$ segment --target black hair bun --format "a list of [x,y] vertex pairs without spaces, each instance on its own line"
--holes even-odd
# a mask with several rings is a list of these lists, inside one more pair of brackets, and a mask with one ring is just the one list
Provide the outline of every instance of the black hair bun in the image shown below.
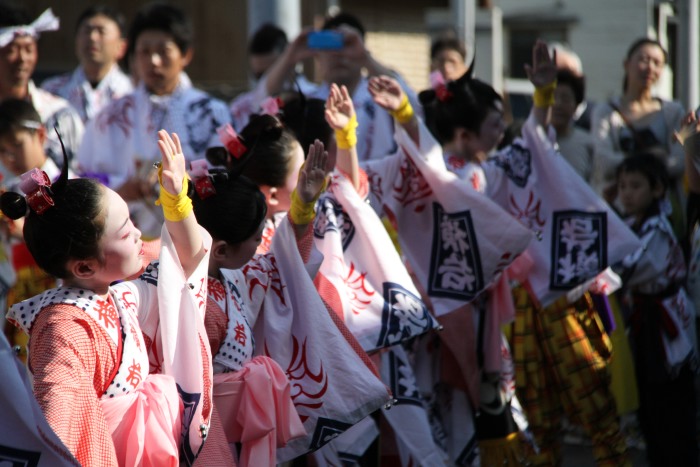
[[25,216],[27,213],[28,206],[25,198],[21,195],[15,192],[5,192],[0,197],[0,209],[4,215],[13,220],[19,219]]
[[229,167],[230,163],[230,155],[228,151],[224,147],[220,146],[211,147],[206,150],[205,158],[208,162],[214,166],[220,166]]

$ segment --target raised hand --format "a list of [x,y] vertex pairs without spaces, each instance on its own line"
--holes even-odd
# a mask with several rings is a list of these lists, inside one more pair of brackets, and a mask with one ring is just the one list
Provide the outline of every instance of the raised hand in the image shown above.
[[556,79],[557,70],[556,65],[556,50],[551,56],[545,42],[538,40],[533,47],[532,65],[526,64],[524,66],[527,75],[529,79],[535,87],[542,87],[554,82]]
[[158,145],[162,155],[161,166],[162,170],[160,175],[162,187],[172,195],[178,195],[182,190],[184,177],[186,176],[185,159],[179,138],[176,133],[172,133],[172,137],[164,130],[158,131]]
[[329,125],[335,130],[342,130],[347,126],[355,112],[353,103],[346,86],[338,87],[334,82],[330,88],[329,96],[326,102],[325,118]]
[[305,163],[300,170],[296,190],[301,201],[305,203],[310,203],[314,201],[324,187],[325,181],[331,169],[328,165],[328,154],[324,149],[324,145],[317,139],[310,147]]
[[388,76],[382,75],[384,76],[373,77],[369,80],[368,89],[373,98],[374,102],[381,107],[388,111],[396,111],[401,105],[404,94],[400,84],[394,79]]
[[696,135],[700,132],[700,124],[695,113],[691,111],[684,117],[681,123],[681,128],[677,131],[674,132],[675,139],[682,145],[684,145],[687,139]]

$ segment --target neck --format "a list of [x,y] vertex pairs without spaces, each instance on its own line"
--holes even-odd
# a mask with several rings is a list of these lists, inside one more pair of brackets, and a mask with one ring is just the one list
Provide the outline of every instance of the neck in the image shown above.
[[22,84],[13,85],[5,86],[0,83],[0,101],[12,98],[13,99],[27,99],[29,92],[27,83]]
[[558,136],[561,137],[567,136],[571,131],[571,125],[567,124],[568,123],[562,124],[558,124],[551,123],[554,128]]
[[85,63],[82,66],[84,74],[89,82],[93,84],[97,84],[101,82],[107,74],[108,74],[112,67],[111,63],[107,64]]
[[64,286],[84,289],[93,291],[95,295],[99,296],[101,298],[106,299],[109,293],[109,284],[99,283],[99,284],[89,280],[85,280],[85,281],[73,278],[63,280]]
[[652,91],[650,87],[640,86],[628,85],[627,89],[624,93],[623,97],[623,101],[628,104],[634,102],[646,102],[652,100]]

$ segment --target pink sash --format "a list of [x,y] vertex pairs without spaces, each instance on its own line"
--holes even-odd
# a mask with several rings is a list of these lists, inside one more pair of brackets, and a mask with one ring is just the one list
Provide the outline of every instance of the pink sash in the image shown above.
[[177,442],[180,438],[182,405],[176,387],[175,381],[171,376],[161,375],[149,375],[138,390],[117,397],[101,399],[102,408],[113,439],[118,460],[120,466],[170,466],[177,467],[179,463],[179,448]]
[[241,442],[242,446],[238,465],[242,467],[251,466],[274,466],[276,462],[276,448],[285,446],[288,441],[307,434],[291,399],[289,382],[283,371],[275,361],[267,357],[258,356],[249,361],[240,371],[228,373],[219,373],[214,375],[214,402],[219,413],[229,443]]

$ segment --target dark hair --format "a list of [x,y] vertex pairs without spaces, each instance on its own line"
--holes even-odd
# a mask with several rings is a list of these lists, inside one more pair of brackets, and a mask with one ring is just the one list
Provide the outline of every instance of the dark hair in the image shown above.
[[561,69],[557,71],[557,87],[563,84],[568,86],[572,89],[575,99],[577,105],[582,103],[585,97],[585,78],[582,76],[578,76],[567,70]]
[[445,50],[453,50],[459,53],[463,60],[466,60],[466,49],[462,41],[456,38],[452,37],[442,37],[433,42],[430,53],[431,60],[434,60],[436,58],[437,54]]
[[130,27],[128,38],[130,48],[135,47],[136,42],[141,33],[147,30],[155,30],[164,32],[172,36],[181,53],[187,52],[191,46],[193,41],[193,29],[190,21],[187,15],[180,9],[169,4],[157,3],[152,3],[145,6],[138,11]]
[[5,136],[20,130],[23,131],[35,132],[37,128],[29,128],[25,122],[38,125],[43,125],[40,116],[31,103],[22,99],[15,99],[11,98],[0,102],[0,136]]
[[[259,186],[281,187],[285,185],[290,172],[293,152],[296,150],[297,140],[291,130],[287,129],[277,117],[264,114],[262,115],[253,115],[248,123],[240,133],[251,154],[245,161],[245,165],[242,174],[249,178]],[[236,161],[231,169],[236,171]]]
[[18,3],[6,0],[2,0],[0,3],[0,27],[9,27],[29,24],[32,20],[31,16],[24,6],[19,5]]
[[71,276],[65,265],[71,259],[84,259],[95,258],[102,260],[99,245],[99,241],[103,234],[105,218],[103,201],[104,187],[95,180],[86,178],[68,180],[68,165],[67,156],[64,149],[64,162],[60,177],[49,189],[54,205],[38,215],[28,204],[24,196],[15,192],[5,192],[0,197],[0,209],[9,219],[18,219],[26,215],[23,231],[24,240],[33,258],[44,271],[58,278],[67,278]]
[[116,9],[106,5],[95,5],[87,8],[81,13],[77,20],[75,29],[76,34],[84,22],[97,16],[105,16],[114,22],[117,26],[122,37],[125,37],[126,29],[126,20],[124,15]]
[[[651,45],[656,46],[663,52],[664,62],[668,62],[668,54],[661,43],[657,40],[645,37],[638,39],[632,43],[627,52],[626,56],[626,60],[629,60],[636,51],[640,48],[646,45]],[[625,73],[623,80],[623,91],[627,91],[627,74]]]
[[[192,199],[195,215],[199,224],[207,230],[215,239],[225,241],[230,244],[239,244],[252,236],[266,217],[267,207],[265,196],[251,180],[242,176],[234,176],[223,170],[212,169],[209,176],[212,181],[216,193],[204,199],[200,198],[194,191],[189,195]],[[222,157],[221,152],[228,153],[223,147],[216,147],[207,149],[207,157],[210,153],[217,153],[216,158]]]
[[288,41],[285,31],[273,24],[269,23],[265,23],[256,30],[250,41],[248,49],[249,54],[254,55],[265,55],[273,53],[281,53],[286,48]]
[[342,12],[330,17],[326,19],[322,27],[322,30],[337,29],[339,26],[344,25],[349,26],[355,29],[359,32],[362,39],[364,40],[366,32],[365,28],[359,19],[355,16],[349,13]]
[[452,140],[456,128],[464,128],[478,135],[482,124],[491,110],[497,110],[495,102],[502,102],[502,98],[489,84],[471,77],[472,65],[470,71],[455,81],[449,81],[446,85],[448,95],[441,100],[434,89],[422,91],[419,95],[419,99],[424,108],[427,126],[440,143],[444,144]]
[[332,133],[332,129],[325,118],[325,101],[321,99],[311,98],[306,97],[300,92],[287,92],[280,95],[283,105],[279,117],[286,127],[292,131],[296,137],[304,151],[317,139],[323,143],[325,147],[328,147]]
[[645,176],[649,182],[652,188],[658,187],[662,187],[665,192],[670,185],[670,177],[665,164],[659,157],[649,153],[639,153],[625,158],[618,166],[616,172],[617,181],[622,173],[639,173]]

